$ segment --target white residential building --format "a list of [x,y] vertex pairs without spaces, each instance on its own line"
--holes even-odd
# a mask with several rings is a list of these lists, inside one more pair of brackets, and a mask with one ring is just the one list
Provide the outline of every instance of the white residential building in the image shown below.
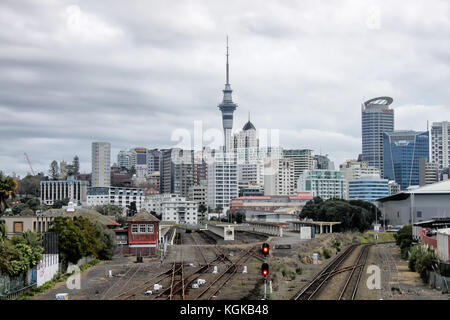
[[120,206],[124,208],[124,212],[127,207],[133,202],[137,203],[135,204],[138,212],[143,206],[145,198],[145,193],[144,189],[137,188],[115,187],[88,187],[87,190],[87,206],[93,207],[99,205],[106,205],[108,204]]
[[189,201],[182,197],[175,197],[177,198],[172,198],[168,201],[161,202],[162,216],[162,221],[173,222],[179,224],[187,224],[194,225],[198,224],[198,203],[194,201]]
[[145,198],[143,206],[147,211],[151,213],[153,212],[157,215],[162,215],[162,203],[164,202],[171,201],[171,199],[180,198],[181,196],[177,194],[171,193],[165,193],[161,194],[157,194],[147,195]]
[[208,206],[213,209],[214,209],[221,205],[222,208],[229,207],[231,200],[238,197],[238,190],[237,169],[236,156],[232,153],[218,153],[214,158],[208,161]]
[[144,207],[148,212],[153,212],[157,215],[161,215],[163,221],[173,222],[179,224],[198,224],[199,220],[198,205],[200,204],[196,201],[186,200],[186,198],[176,194],[157,194],[145,196]]
[[295,160],[291,158],[286,159],[272,159],[268,161],[265,168],[264,185],[264,195],[296,195],[296,183],[294,178],[295,174]]
[[337,198],[342,199],[346,199],[346,181],[341,172],[334,170],[305,170],[299,177],[297,186],[298,186],[297,192],[310,192],[314,197],[318,196],[324,199]]
[[110,166],[110,154],[111,146],[109,142],[92,142],[92,155],[91,153],[92,160],[92,166],[91,187],[110,187]]

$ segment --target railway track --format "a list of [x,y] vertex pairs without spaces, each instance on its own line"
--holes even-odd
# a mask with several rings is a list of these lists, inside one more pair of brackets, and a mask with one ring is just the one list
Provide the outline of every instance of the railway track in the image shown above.
[[364,245],[361,250],[358,256],[356,264],[352,266],[350,274],[348,276],[344,286],[339,296],[338,300],[355,300],[356,295],[361,278],[367,259],[370,247],[369,245]]
[[314,299],[331,278],[338,274],[350,272],[340,292],[339,299],[354,299],[360,282],[369,251],[370,245],[362,245],[356,261],[353,265],[342,268],[340,267],[351,255],[359,245],[354,244],[350,246],[334,259],[316,276],[313,279],[309,284],[293,297],[293,300],[310,300]]
[[[195,237],[183,233],[180,229],[174,228],[173,238],[174,250],[173,262],[169,269],[147,280],[141,284],[123,292],[122,291],[139,270],[129,269],[124,275],[132,275],[121,281],[121,289],[117,292],[121,292],[110,299],[119,299],[124,300],[136,298],[138,296],[143,296],[147,290],[153,290],[153,285],[157,283],[165,286],[149,298],[153,299],[166,299],[171,300],[182,299],[210,299],[220,291],[233,277],[242,263],[253,257],[257,257],[254,248],[245,251],[240,255],[236,254],[237,258],[229,257],[222,249],[217,246],[208,246],[209,251],[204,250],[199,246]],[[225,270],[208,283],[208,286],[202,287],[203,291],[196,298],[198,290],[192,291],[191,288],[193,283],[198,279],[200,274],[212,271],[214,264]],[[203,263],[193,270],[185,266],[183,247],[184,242],[193,243],[197,254]],[[114,283],[107,291],[104,296],[115,286],[118,287],[118,283]],[[210,253],[209,258],[205,253]],[[214,256],[210,255],[214,252]]]
[[239,264],[244,263],[253,256],[252,251],[256,248],[252,247],[252,248],[243,253],[236,261],[232,261],[231,259],[227,259],[231,262],[224,271],[209,284],[196,296],[196,300],[204,297],[208,300],[212,299],[216,295],[233,277],[236,274]]
[[[120,288],[118,292],[122,291],[130,281],[131,281],[141,268],[141,266],[135,266],[137,267],[132,267],[127,270],[124,275],[111,285],[104,293],[101,298],[101,300],[107,299],[109,298],[106,298],[108,294],[111,290],[122,282],[124,284],[121,286],[117,286]],[[126,276],[130,274],[129,278]],[[134,270],[134,272],[131,271]]]

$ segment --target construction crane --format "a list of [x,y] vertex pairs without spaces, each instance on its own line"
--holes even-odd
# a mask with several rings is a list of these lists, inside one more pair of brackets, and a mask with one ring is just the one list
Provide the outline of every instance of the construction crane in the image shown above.
[[29,166],[31,170],[32,175],[34,176],[35,174],[30,161],[28,156],[27,153],[24,153],[26,160],[27,161]]

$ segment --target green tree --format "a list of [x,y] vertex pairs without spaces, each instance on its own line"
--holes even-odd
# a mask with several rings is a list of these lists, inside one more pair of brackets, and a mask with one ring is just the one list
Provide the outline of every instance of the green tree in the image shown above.
[[110,216],[118,216],[123,214],[123,208],[120,206],[108,204],[104,205],[99,205],[95,206],[94,210],[95,210],[101,214],[103,215]]
[[15,215],[20,215],[24,210],[29,209],[28,205],[25,203],[18,203],[12,207],[12,214]]
[[202,213],[202,214],[206,212],[207,211],[207,207],[203,204],[200,204],[198,208],[198,212]]
[[26,232],[21,236],[14,236],[9,240],[0,241],[0,271],[8,274],[14,276],[21,274],[33,267],[37,265],[42,258],[43,249],[41,245],[41,241],[39,235],[34,232]]
[[245,221],[246,219],[246,218],[245,214],[241,212],[237,212],[235,218],[236,223],[240,223],[239,224]]
[[49,177],[53,180],[58,180],[59,176],[59,168],[58,164],[56,160],[53,160],[50,165],[48,173]]
[[68,217],[56,217],[52,223],[49,231],[58,233],[59,251],[62,260],[65,262],[77,263],[81,258],[89,255],[98,256],[99,244],[96,228],[87,218],[74,216],[73,220]]
[[134,201],[132,201],[128,207],[127,214],[129,216],[134,216],[137,212],[136,202]]
[[300,218],[309,218],[318,221],[332,221],[341,222],[339,228],[344,231],[351,230],[357,230],[362,232],[370,228],[371,225],[375,219],[375,215],[368,211],[366,208],[370,208],[363,202],[353,202],[353,204],[343,199],[331,199],[324,201],[321,198],[317,197],[306,203],[300,214]]
[[405,225],[395,234],[394,235],[396,242],[396,244],[400,247],[401,253],[402,258],[405,259],[408,257],[408,252],[409,252],[413,242],[412,233],[412,225]]
[[63,206],[67,206],[70,201],[70,199],[68,198],[66,198],[62,200],[58,200],[53,203],[52,208],[57,209],[59,209],[63,207]]
[[27,176],[20,180],[19,183],[18,187],[18,191],[17,193],[26,197],[30,196],[39,197],[40,193],[40,182],[44,180],[44,177],[39,175],[27,175]]
[[8,207],[7,201],[6,200],[10,198],[15,196],[16,191],[18,187],[18,182],[11,177],[7,176],[5,176],[0,170],[0,215],[2,215]]
[[116,250],[117,245],[114,232],[102,224],[100,223],[96,223],[96,227],[97,235],[99,242],[98,258],[104,260],[111,260],[114,254],[115,248]]

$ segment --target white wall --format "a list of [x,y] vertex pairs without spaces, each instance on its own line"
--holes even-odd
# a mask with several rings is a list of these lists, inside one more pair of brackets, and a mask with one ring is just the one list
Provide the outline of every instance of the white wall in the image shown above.
[[43,254],[43,258],[42,259],[37,267],[37,287],[38,287],[51,280],[58,273],[59,255],[57,254]]

